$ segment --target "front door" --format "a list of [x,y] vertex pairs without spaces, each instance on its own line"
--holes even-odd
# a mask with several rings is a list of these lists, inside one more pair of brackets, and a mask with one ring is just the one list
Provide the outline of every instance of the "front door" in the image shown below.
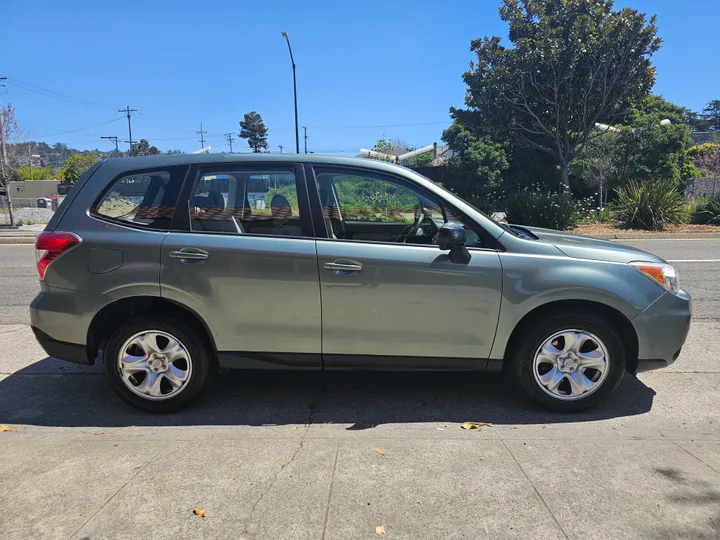
[[184,205],[180,205],[174,222],[181,231],[170,231],[162,245],[161,287],[163,296],[195,311],[206,323],[216,345],[221,366],[268,368],[321,368],[321,311],[316,253],[302,166],[275,164],[241,164],[194,168],[191,172],[192,189],[186,189]]
[[497,324],[501,299],[502,275],[500,260],[497,251],[483,248],[479,235],[468,234],[472,260],[466,265],[450,263],[448,253],[440,251],[436,243],[438,228],[453,214],[435,196],[401,178],[364,169],[316,167],[314,171],[321,206],[330,238],[317,240],[323,316],[322,350],[326,368],[362,367],[394,369],[441,368],[483,368],[492,346]]

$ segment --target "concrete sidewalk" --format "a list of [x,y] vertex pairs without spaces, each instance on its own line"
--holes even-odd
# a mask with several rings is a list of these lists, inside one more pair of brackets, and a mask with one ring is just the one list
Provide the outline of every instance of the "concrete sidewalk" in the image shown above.
[[[717,538],[720,528],[720,358],[713,354],[720,332],[719,321],[697,321],[680,360],[668,370],[626,378],[610,402],[590,412],[567,416],[537,409],[497,376],[458,374],[225,373],[207,395],[189,409],[174,415],[152,416],[124,406],[108,389],[99,366],[82,367],[45,358],[25,325],[0,327],[4,348],[17,352],[0,360],[0,422],[18,430],[0,433],[0,538],[64,538],[376,539],[375,528],[384,525],[388,538],[420,539],[455,538]],[[479,430],[461,430],[463,421],[490,422]],[[192,514],[195,505],[206,510],[205,520]]]

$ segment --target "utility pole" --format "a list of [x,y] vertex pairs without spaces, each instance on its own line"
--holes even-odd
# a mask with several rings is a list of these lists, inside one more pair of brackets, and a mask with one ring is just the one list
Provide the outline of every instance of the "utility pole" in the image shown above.
[[102,136],[99,138],[103,139],[107,139],[112,141],[115,145],[115,157],[119,157],[118,138],[117,136]]
[[230,149],[230,153],[234,152],[233,151],[233,132],[228,133],[224,134],[229,144]]
[[203,126],[201,122],[200,124],[200,130],[196,132],[196,133],[200,135],[200,139],[199,142],[201,142],[201,148],[203,148],[205,147],[204,140],[204,135],[208,133],[207,132],[203,130]]
[[282,145],[278,145],[280,150],[280,153],[283,153],[283,150],[284,146]]
[[[303,126],[304,134],[304,153],[306,154],[308,153],[307,146],[307,138],[308,140],[307,131],[307,127],[305,126]],[[299,149],[298,152],[299,154]]]
[[[9,223],[10,227],[14,227],[14,219],[12,207],[12,203],[9,184],[10,173],[7,161],[4,121],[4,110],[0,103],[0,178],[2,178],[0,185],[4,184],[7,199],[9,216]],[[0,88],[5,88],[5,84],[1,81],[5,81],[8,77],[0,77]]]
[[124,112],[127,114],[128,126],[129,136],[130,154],[131,158],[133,155],[133,147],[131,127],[131,113],[137,111],[136,109],[132,109],[128,106],[125,107],[127,108],[118,110],[118,112]]

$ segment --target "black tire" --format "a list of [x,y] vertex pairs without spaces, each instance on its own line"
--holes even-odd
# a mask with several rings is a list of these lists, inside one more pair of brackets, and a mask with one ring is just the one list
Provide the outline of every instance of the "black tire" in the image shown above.
[[[616,390],[623,378],[628,354],[621,335],[616,326],[602,316],[593,313],[565,312],[539,318],[524,326],[519,336],[521,341],[514,347],[507,365],[511,376],[519,388],[535,401],[552,410],[563,412],[577,412],[594,407],[605,401]],[[545,341],[556,333],[568,329],[590,332],[603,342],[607,351],[607,374],[604,380],[596,390],[584,397],[571,401],[566,401],[552,396],[543,389],[533,373],[535,354]]]
[[[120,398],[131,405],[152,413],[164,413],[176,411],[189,403],[200,395],[215,372],[209,347],[193,328],[182,320],[162,315],[148,315],[133,319],[120,326],[110,337],[103,352],[103,360],[105,376],[111,387]],[[169,334],[179,340],[187,351],[191,359],[192,370],[181,391],[174,396],[158,401],[144,398],[130,390],[122,378],[118,362],[120,348],[134,335],[145,330],[157,330]]]

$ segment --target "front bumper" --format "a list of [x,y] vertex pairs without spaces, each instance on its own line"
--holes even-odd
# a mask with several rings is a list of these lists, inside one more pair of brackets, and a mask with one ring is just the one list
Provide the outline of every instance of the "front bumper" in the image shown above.
[[636,372],[640,372],[667,367],[677,359],[684,344],[690,328],[692,311],[691,298],[686,292],[681,290],[676,294],[666,292],[642,313],[632,321],[638,337],[638,363]]

